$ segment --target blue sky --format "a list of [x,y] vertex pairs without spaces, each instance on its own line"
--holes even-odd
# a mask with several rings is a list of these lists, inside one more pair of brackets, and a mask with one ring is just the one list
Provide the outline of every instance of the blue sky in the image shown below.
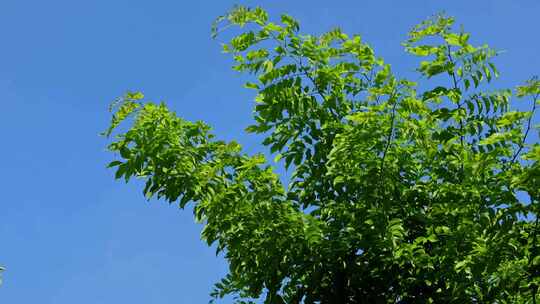
[[304,33],[317,33],[339,25],[348,33],[358,33],[400,73],[410,73],[414,68],[415,61],[405,56],[400,44],[409,28],[429,16],[442,10],[456,17],[458,24],[464,24],[476,43],[487,43],[506,52],[496,60],[502,76],[497,86],[513,86],[540,72],[540,41],[538,36],[540,5],[538,0],[500,1],[396,1],[223,1],[52,0],[48,1],[2,0],[0,4],[0,131],[3,137],[0,152],[0,264],[8,267],[0,293],[0,303],[80,304],[111,303],[207,303],[211,285],[227,271],[225,262],[199,241],[200,226],[194,224],[190,211],[181,212],[174,206],[144,200],[139,185],[114,181],[112,172],[104,167],[112,156],[104,150],[108,141],[97,135],[108,126],[107,104],[127,90],[141,90],[152,100],[165,101],[184,118],[206,120],[221,138],[236,139],[251,152],[262,150],[257,138],[246,136],[241,132],[251,121],[252,91],[241,88],[244,77],[230,70],[231,59],[221,53],[219,42],[210,38],[210,26],[213,19],[237,3],[264,6],[275,16],[284,11],[300,20]]

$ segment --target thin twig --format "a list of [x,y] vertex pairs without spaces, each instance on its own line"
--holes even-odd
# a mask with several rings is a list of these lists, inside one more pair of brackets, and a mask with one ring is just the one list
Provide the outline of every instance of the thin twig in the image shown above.
[[537,107],[537,100],[540,94],[536,94],[533,98],[533,105],[531,110],[531,114],[528,119],[527,123],[527,127],[522,140],[519,145],[518,149],[512,158],[511,163],[512,164],[515,162],[518,156],[521,152],[525,145],[526,140],[529,132],[531,128],[532,120],[533,117]]

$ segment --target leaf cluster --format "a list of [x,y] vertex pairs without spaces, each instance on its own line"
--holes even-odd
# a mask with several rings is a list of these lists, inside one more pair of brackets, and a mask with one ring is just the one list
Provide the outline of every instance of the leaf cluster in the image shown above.
[[[539,129],[532,125],[540,94],[540,82],[536,77],[514,90],[489,90],[490,84],[499,76],[493,60],[498,53],[486,45],[470,45],[468,32],[453,30],[454,19],[443,15],[434,16],[412,29],[404,45],[406,53],[421,57],[418,82],[397,77],[392,70],[359,35],[349,36],[337,28],[318,36],[300,34],[299,23],[286,14],[273,23],[263,9],[238,7],[215,22],[214,35],[234,25],[243,30],[222,46],[236,61],[234,69],[255,76],[245,86],[256,91],[253,125],[245,131],[264,135],[263,144],[294,172],[288,184],[284,186],[263,155],[245,155],[238,144],[215,139],[206,123],[184,121],[162,104],[143,102],[142,94],[130,93],[120,99],[107,136],[124,120],[133,117],[129,130],[118,134],[108,148],[120,154],[120,160],[112,162],[117,178],[142,178],[146,183],[143,194],[183,206],[193,201],[196,220],[204,224],[203,239],[224,254],[230,265],[229,274],[214,287],[213,298],[236,295],[238,303],[249,303],[263,297],[266,303],[535,303],[540,281],[538,218],[540,199],[540,144],[527,141],[528,134]],[[531,111],[516,111],[512,105],[515,100],[531,100]]]

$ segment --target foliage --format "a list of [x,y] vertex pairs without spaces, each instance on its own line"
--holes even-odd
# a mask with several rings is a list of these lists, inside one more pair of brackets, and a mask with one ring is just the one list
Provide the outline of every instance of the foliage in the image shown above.
[[[266,303],[536,303],[540,273],[538,212],[540,204],[540,144],[527,142],[527,135],[539,127],[532,126],[535,109],[540,103],[540,81],[535,77],[513,91],[488,87],[498,74],[492,58],[498,54],[486,45],[473,47],[466,32],[453,30],[454,19],[440,14],[413,28],[404,44],[407,53],[423,58],[418,67],[420,84],[396,76],[390,67],[357,35],[350,37],[337,28],[319,36],[300,34],[298,21],[284,14],[279,22],[270,22],[265,10],[239,7],[217,20],[214,33],[235,25],[244,30],[223,46],[225,52],[234,54],[235,70],[256,75],[245,87],[257,90],[254,121],[245,131],[265,135],[263,143],[294,174],[285,186],[262,154],[250,156],[243,153],[238,143],[216,140],[205,123],[184,121],[164,105],[145,101],[141,93],[129,93],[120,99],[108,135],[125,119],[134,117],[128,130],[120,133],[108,148],[121,156],[109,165],[116,168],[116,179],[136,177],[145,180],[144,194],[178,204],[182,208],[192,201],[196,220],[204,224],[202,238],[225,256],[230,266],[229,274],[214,287],[213,298],[234,294],[240,304],[264,298]],[[515,101],[532,100],[531,111],[519,111],[510,105]]]

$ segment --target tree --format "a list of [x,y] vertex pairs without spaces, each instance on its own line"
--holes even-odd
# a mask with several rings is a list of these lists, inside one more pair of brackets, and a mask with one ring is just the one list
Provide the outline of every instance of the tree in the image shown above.
[[[141,178],[146,181],[143,194],[177,204],[182,208],[193,202],[195,220],[205,225],[201,236],[210,245],[215,243],[230,265],[228,276],[214,286],[213,298],[234,294],[239,304],[264,298],[266,303],[537,303],[540,269],[538,213],[540,209],[540,144],[527,141],[527,136],[539,127],[532,125],[540,94],[540,80],[533,78],[515,89],[492,89],[488,86],[499,75],[492,59],[498,53],[487,46],[471,46],[468,33],[453,30],[454,19],[443,15],[434,16],[415,27],[404,44],[406,53],[423,58],[418,68],[419,83],[397,77],[389,65],[375,55],[373,49],[357,35],[350,37],[337,28],[319,36],[300,34],[298,21],[284,14],[278,22],[270,22],[264,9],[238,7],[216,21],[214,34],[234,25],[244,30],[223,47],[235,57],[235,70],[257,76],[245,86],[257,91],[253,125],[245,131],[265,135],[263,144],[277,155],[278,164],[293,168],[293,175],[285,186],[263,155],[245,155],[237,143],[217,140],[206,123],[184,121],[164,105],[145,101],[142,93],[128,93],[117,101],[108,137],[124,119],[132,119],[127,131],[119,133],[109,147],[121,157],[109,165],[116,168],[116,178]],[[517,111],[512,103],[530,100],[531,111]]]

